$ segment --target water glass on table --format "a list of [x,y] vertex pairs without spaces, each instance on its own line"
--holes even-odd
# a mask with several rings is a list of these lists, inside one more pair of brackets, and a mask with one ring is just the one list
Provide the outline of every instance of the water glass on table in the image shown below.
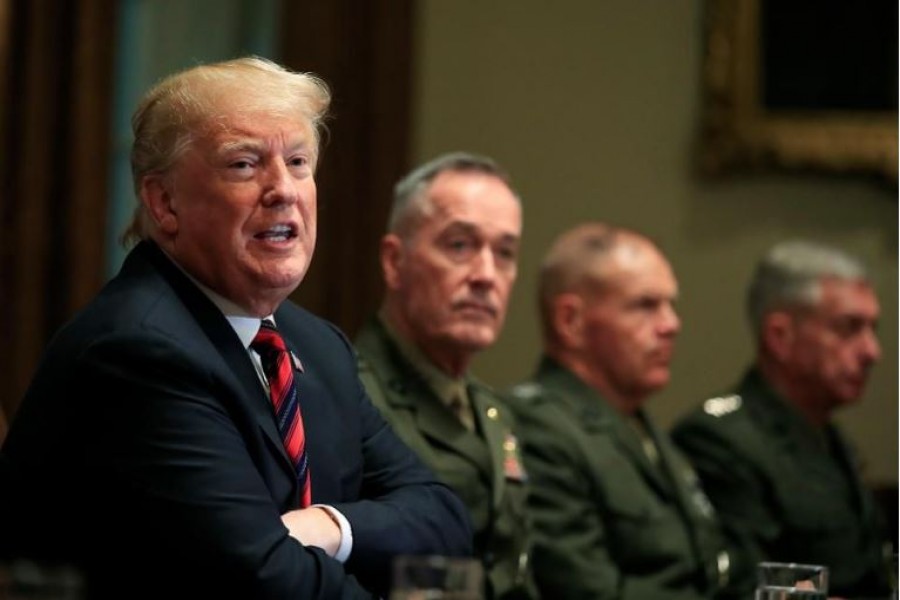
[[483,596],[483,572],[481,564],[477,560],[468,558],[436,556],[399,556],[394,560],[392,585],[390,600],[481,600]]
[[757,571],[758,579],[755,600],[826,600],[828,591],[828,570],[826,566],[790,563],[764,562],[758,564]]
[[9,562],[0,562],[0,600],[83,600],[86,596],[86,592],[84,578],[80,571],[71,566],[43,564],[25,560],[14,560]]

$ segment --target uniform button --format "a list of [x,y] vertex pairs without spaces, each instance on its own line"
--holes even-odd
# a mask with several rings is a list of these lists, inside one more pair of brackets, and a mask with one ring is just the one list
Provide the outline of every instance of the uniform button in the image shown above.
[[719,587],[724,587],[729,582],[730,560],[729,554],[725,551],[720,551],[717,555],[717,567],[719,583]]

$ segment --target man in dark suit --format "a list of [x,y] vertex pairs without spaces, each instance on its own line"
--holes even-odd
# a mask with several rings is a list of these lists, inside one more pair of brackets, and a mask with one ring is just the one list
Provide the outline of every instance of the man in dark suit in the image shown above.
[[3,446],[15,521],[8,535],[18,555],[75,564],[85,572],[91,596],[125,598],[359,598],[387,594],[392,558],[401,554],[467,555],[471,530],[461,503],[394,434],[368,399],[357,377],[353,351],[335,327],[285,300],[306,274],[316,240],[316,190],[314,174],[318,152],[318,129],[330,99],[326,85],[309,74],[295,74],[262,59],[242,59],[190,69],[166,79],[148,93],[134,116],[133,172],[140,204],[128,236],[139,241],[114,280],[52,340]]
[[475,551],[485,569],[485,598],[511,600],[534,595],[530,561],[531,532],[525,506],[527,488],[512,416],[496,393],[469,373],[469,365],[477,353],[493,344],[502,326],[515,277],[522,219],[520,202],[503,171],[490,159],[466,153],[449,153],[419,166],[397,184],[387,233],[382,237],[380,255],[386,290],[382,308],[355,339],[360,356],[360,376],[375,404],[401,437],[464,501],[473,521]]
[[724,596],[730,579],[729,559],[717,520],[693,470],[643,408],[648,398],[669,383],[671,361],[680,323],[674,304],[679,287],[665,255],[650,240],[636,232],[599,223],[585,223],[562,234],[545,257],[539,279],[539,297],[545,352],[532,379],[513,388],[512,398],[523,437],[525,464],[531,483],[530,503],[537,531],[534,563],[539,586],[545,597],[638,600],[697,600]]
[[738,566],[751,571],[759,561],[803,562],[828,566],[830,594],[851,598],[886,598],[890,592],[888,556],[892,554],[872,495],[863,482],[854,453],[832,418],[836,410],[860,401],[871,369],[881,355],[876,330],[880,309],[876,294],[862,263],[839,249],[808,241],[792,240],[774,245],[759,262],[748,290],[747,308],[756,341],[756,360],[730,392],[706,400],[674,427],[674,439],[694,462],[732,541]]

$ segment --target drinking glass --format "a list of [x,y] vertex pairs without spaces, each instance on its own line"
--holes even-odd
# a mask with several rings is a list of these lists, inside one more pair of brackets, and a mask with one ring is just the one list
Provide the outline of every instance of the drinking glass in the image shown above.
[[393,563],[393,579],[390,600],[481,600],[483,596],[483,571],[480,563],[476,559],[438,556],[398,556]]
[[892,592],[891,597],[890,595],[891,600],[898,600],[900,597],[900,583],[898,583],[898,553],[891,553],[889,557],[889,572],[890,584]]
[[763,562],[758,565],[757,571],[758,579],[755,600],[826,600],[828,588],[828,570],[826,566],[791,563]]
[[23,560],[0,563],[0,600],[82,600],[85,596],[84,580],[80,572],[71,566],[63,565],[46,565]]

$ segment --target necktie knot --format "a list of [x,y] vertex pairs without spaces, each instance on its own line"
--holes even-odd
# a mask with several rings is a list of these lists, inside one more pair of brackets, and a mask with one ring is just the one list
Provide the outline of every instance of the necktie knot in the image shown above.
[[266,319],[261,322],[261,326],[250,347],[259,354],[264,373],[270,381],[274,376],[283,380],[288,377],[288,373],[277,374],[278,370],[290,369],[290,363],[287,359],[287,348],[284,340],[272,321]]
[[266,319],[261,321],[260,329],[251,343],[251,347],[259,353],[268,352],[274,349],[282,352],[286,351],[286,344],[272,321]]

